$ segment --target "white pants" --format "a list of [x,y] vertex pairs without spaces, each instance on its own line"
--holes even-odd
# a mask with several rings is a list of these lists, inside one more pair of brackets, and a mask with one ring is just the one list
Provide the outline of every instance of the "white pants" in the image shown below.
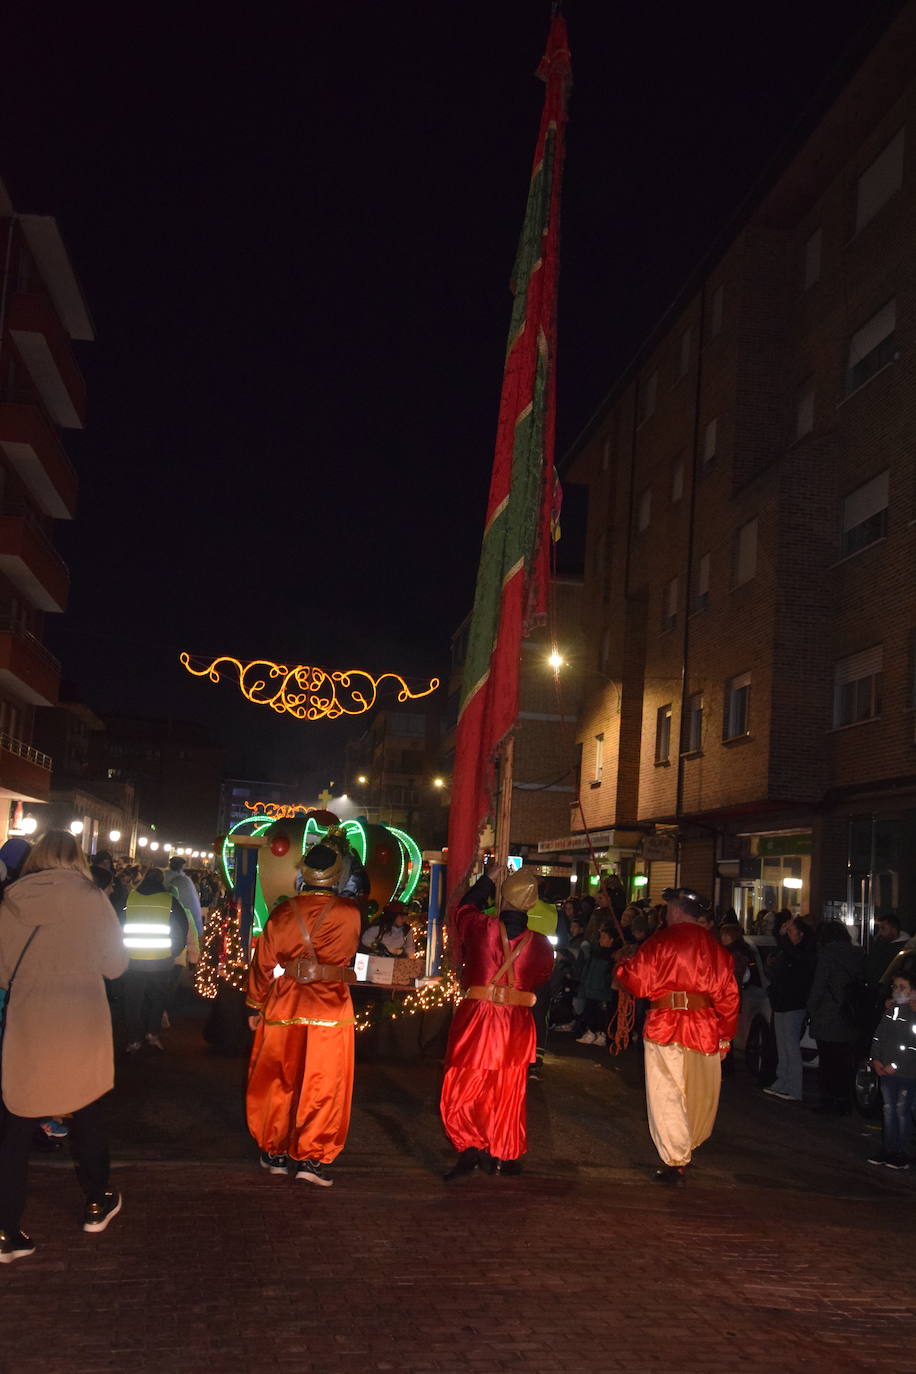
[[721,1062],[718,1054],[708,1055],[676,1045],[663,1045],[644,1039],[647,1110],[650,1133],[664,1165],[679,1167],[689,1164],[694,1150],[710,1136],[716,1117],[721,1084]]

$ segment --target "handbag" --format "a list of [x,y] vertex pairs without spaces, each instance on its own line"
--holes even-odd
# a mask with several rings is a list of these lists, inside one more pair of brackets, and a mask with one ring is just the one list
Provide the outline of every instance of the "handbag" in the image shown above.
[[13,982],[28,948],[40,928],[36,926],[30,933],[21,950],[11,975],[6,989],[0,989],[0,1045],[1,1047],[6,1023],[9,999]]

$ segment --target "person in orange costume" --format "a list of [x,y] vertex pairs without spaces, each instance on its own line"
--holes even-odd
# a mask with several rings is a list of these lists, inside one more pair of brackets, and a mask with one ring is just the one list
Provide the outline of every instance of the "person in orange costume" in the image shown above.
[[634,997],[651,999],[643,1030],[647,1104],[650,1133],[663,1163],[654,1176],[657,1182],[681,1184],[693,1151],[710,1136],[715,1121],[721,1084],[721,1060],[728,1052],[737,1024],[740,996],[730,953],[718,940],[697,922],[706,905],[692,889],[666,889],[662,895],[667,903],[667,924],[647,939],[633,957],[618,962],[615,982]]
[[451,923],[452,940],[456,941],[465,995],[455,1012],[449,1038],[440,1107],[445,1130],[460,1156],[445,1179],[449,1180],[478,1169],[508,1175],[521,1173],[521,1156],[527,1151],[526,1098],[528,1067],[535,1053],[534,989],[546,982],[553,968],[553,950],[546,936],[527,929],[528,911],[538,899],[536,876],[521,869],[503,880],[500,917],[485,915],[480,908],[494,890],[490,877],[484,877],[470,890]]
[[248,1128],[261,1149],[260,1164],[274,1174],[285,1174],[293,1164],[296,1178],[321,1186],[332,1185],[327,1169],[345,1145],[351,1111],[354,1061],[354,1013],[347,984],[355,979],[349,964],[358,948],[361,920],[356,902],[337,895],[334,886],[344,870],[340,852],[320,843],[305,853],[300,868],[305,883],[301,894],[283,901],[273,910],[256,945],[249,975],[248,1004],[255,1010],[250,1022],[256,1032],[250,1060],[246,1102]]

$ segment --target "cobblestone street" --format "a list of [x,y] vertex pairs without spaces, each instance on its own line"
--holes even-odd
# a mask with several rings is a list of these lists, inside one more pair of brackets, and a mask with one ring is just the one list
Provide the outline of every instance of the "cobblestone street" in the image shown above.
[[829,1121],[761,1096],[740,1069],[725,1083],[719,1125],[685,1189],[660,1192],[648,1181],[654,1158],[645,1126],[639,1050],[619,1062],[558,1037],[542,1083],[530,1089],[530,1161],[521,1179],[473,1177],[446,1187],[440,1177],[451,1157],[435,1116],[440,1066],[433,1062],[358,1064],[355,1111],[349,1147],[334,1170],[335,1187],[327,1192],[261,1173],[241,1115],[244,1061],[216,1057],[202,1045],[198,1024],[187,1020],[170,1034],[168,1055],[123,1062],[110,1113],[116,1182],[124,1194],[124,1210],[102,1237],[80,1231],[80,1197],[67,1159],[36,1157],[25,1224],[40,1246],[35,1256],[3,1270],[2,1369],[39,1374],[166,1371],[187,1374],[276,1370],[344,1374],[359,1370],[641,1372],[876,1370],[914,1366],[898,1355],[916,1343],[916,1323],[901,1279],[912,1235],[914,1179],[864,1164],[874,1130],[857,1118]]

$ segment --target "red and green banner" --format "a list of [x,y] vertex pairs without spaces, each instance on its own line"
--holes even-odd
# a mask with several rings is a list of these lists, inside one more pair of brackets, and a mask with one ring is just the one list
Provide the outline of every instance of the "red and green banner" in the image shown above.
[[493,813],[496,754],[516,721],[522,636],[546,617],[552,520],[556,515],[556,475],[554,471],[556,314],[559,259],[559,214],[570,59],[565,22],[556,12],[538,74],[547,86],[531,177],[526,211],[511,283],[514,299],[506,355],[490,491],[460,700],[449,827],[449,889],[452,896],[463,885],[477,858],[481,830]]

